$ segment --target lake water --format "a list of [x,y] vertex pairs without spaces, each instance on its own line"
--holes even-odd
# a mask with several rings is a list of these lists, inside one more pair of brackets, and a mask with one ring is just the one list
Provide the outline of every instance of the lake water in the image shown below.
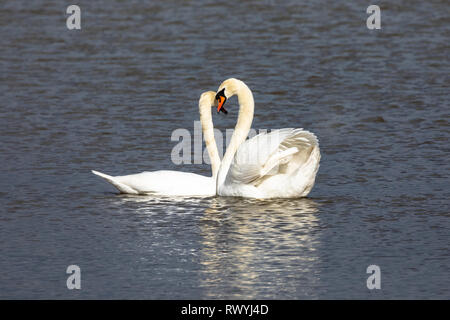
[[[381,1],[381,30],[367,30],[366,23],[368,2],[293,1],[77,1],[81,9],[81,30],[66,29],[66,4],[56,1],[3,1],[0,5],[0,164],[0,298],[65,299],[79,298],[198,299],[383,299],[450,298],[449,83],[449,1]],[[93,169],[116,175],[163,169],[187,171],[209,175],[208,164],[175,165],[169,160],[172,148],[171,133],[179,127],[192,131],[198,117],[198,98],[203,91],[216,90],[221,82],[230,77],[240,78],[252,89],[256,104],[253,128],[303,127],[315,133],[320,140],[322,159],[315,186],[307,198],[263,201],[235,198],[169,198],[118,195],[114,188],[89,172]],[[213,114],[215,126],[223,131],[234,126],[238,108],[236,98],[227,103],[229,115]],[[68,290],[66,268],[73,263],[81,268],[81,290]],[[381,268],[381,290],[368,290],[366,268],[373,263]]]

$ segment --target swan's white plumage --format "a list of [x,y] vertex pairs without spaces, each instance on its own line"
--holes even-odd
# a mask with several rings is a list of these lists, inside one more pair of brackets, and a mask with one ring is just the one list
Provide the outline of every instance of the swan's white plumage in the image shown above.
[[134,194],[139,194],[139,192],[131,187],[119,181],[118,177],[114,177],[94,170],[91,170],[92,173],[96,175],[101,177],[118,189],[121,193]]
[[215,185],[215,180],[214,178],[191,173],[166,170],[147,172],[122,176],[117,176],[113,177],[95,171],[91,171],[96,175],[100,176],[117,188],[120,192],[130,194],[147,194],[152,193],[170,196],[212,196],[216,194]]
[[[317,138],[313,133],[299,129],[279,129],[268,134],[264,133],[247,140],[241,145],[236,153],[227,175],[221,194],[262,198],[279,197],[297,197],[306,196],[313,187],[320,160],[320,152]],[[244,184],[248,185],[242,188]]]
[[231,166],[226,178],[229,182],[248,183],[263,179],[268,175],[273,175],[279,172],[285,172],[292,173],[302,165],[307,160],[307,156],[312,150],[313,146],[318,146],[318,142],[315,135],[302,129],[285,128],[273,131],[269,133],[262,133],[252,138],[247,140],[240,146],[235,155]]
[[225,95],[228,91],[227,99],[236,93],[238,95],[240,107],[238,123],[220,168],[218,182],[218,194],[225,196],[237,196],[257,198],[296,197],[306,196],[312,189],[319,166],[320,158],[320,151],[317,137],[311,132],[301,129],[286,128],[259,134],[251,139],[245,140],[246,135],[250,129],[254,105],[252,94],[250,90],[242,81],[235,79],[228,79],[219,87],[219,91],[225,88]]

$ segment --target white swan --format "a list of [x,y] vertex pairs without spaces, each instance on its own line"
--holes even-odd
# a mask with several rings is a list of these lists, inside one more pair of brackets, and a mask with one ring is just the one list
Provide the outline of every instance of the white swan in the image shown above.
[[203,134],[211,163],[212,176],[208,177],[196,174],[185,172],[163,170],[151,172],[145,172],[123,176],[111,176],[92,170],[92,173],[103,178],[117,188],[121,193],[132,194],[144,194],[153,193],[161,195],[174,196],[212,196],[216,195],[216,179],[220,164],[220,159],[214,136],[214,131],[211,112],[211,108],[217,106],[215,98],[216,92],[209,91],[202,94],[199,100],[199,108]]
[[283,198],[304,197],[310,192],[315,182],[315,178],[319,167],[320,155],[318,140],[314,134],[305,130],[288,128],[271,131],[270,133],[262,133],[248,140],[246,138],[250,130],[254,111],[254,102],[252,93],[245,83],[237,79],[232,78],[225,81],[220,85],[216,97],[218,104],[217,111],[221,111],[227,99],[237,94],[240,107],[237,123],[232,137],[221,164],[217,180],[217,194],[223,196],[236,196],[256,198]]

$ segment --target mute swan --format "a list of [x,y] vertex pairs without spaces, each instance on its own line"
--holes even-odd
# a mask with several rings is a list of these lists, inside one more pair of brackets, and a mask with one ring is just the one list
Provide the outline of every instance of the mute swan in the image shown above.
[[245,83],[237,79],[231,78],[221,84],[215,97],[218,102],[217,112],[223,111],[225,101],[234,95],[238,96],[240,108],[236,127],[219,169],[217,181],[217,194],[223,196],[237,196],[255,198],[283,198],[304,197],[310,192],[315,182],[315,178],[319,167],[320,155],[318,140],[313,133],[300,129],[286,128],[260,134],[246,141],[253,120],[254,102],[252,93]]
[[192,173],[163,170],[151,172],[145,172],[123,176],[111,176],[92,170],[92,173],[103,178],[117,188],[121,193],[134,194],[142,194],[155,193],[160,195],[177,196],[212,196],[216,195],[216,179],[220,164],[220,159],[214,135],[214,131],[211,112],[211,108],[217,106],[215,99],[216,92],[211,91],[203,93],[199,100],[199,107],[201,124],[205,142],[211,162],[212,176],[208,177]]

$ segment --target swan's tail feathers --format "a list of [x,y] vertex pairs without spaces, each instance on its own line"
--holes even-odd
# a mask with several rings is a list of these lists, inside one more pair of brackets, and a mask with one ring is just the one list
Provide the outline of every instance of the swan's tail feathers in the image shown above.
[[97,171],[91,170],[93,174],[94,174],[101,177],[105,180],[110,183],[115,187],[122,193],[131,194],[139,194],[139,192],[128,186],[118,181],[118,179],[109,175],[104,174]]

